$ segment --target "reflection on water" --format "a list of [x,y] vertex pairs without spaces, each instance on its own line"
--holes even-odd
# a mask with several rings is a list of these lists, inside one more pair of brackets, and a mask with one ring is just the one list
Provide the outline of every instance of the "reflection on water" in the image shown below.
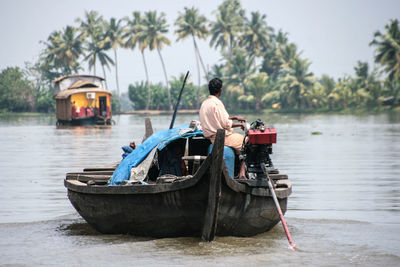
[[[289,200],[286,218],[293,238],[299,251],[295,253],[289,250],[285,235],[280,224],[269,232],[251,238],[221,237],[210,243],[201,242],[196,238],[151,239],[120,235],[103,235],[96,232],[81,219],[68,201],[63,181],[66,172],[79,171],[84,167],[108,165],[120,160],[122,152],[120,147],[134,141],[139,145],[144,134],[144,116],[131,115],[115,116],[116,125],[111,127],[56,127],[53,116],[25,117],[0,117],[0,167],[1,171],[0,198],[0,262],[5,264],[52,265],[107,265],[111,262],[115,265],[229,265],[329,265],[333,266],[352,265],[372,266],[384,263],[392,266],[400,264],[400,241],[397,234],[400,229],[400,112],[376,115],[360,116],[338,115],[275,115],[247,116],[249,121],[260,117],[278,129],[278,142],[274,147],[273,161],[280,171],[289,175],[293,185],[293,193]],[[167,129],[171,115],[152,116],[153,129],[158,130]],[[189,115],[178,115],[176,125],[187,123],[194,117]]]

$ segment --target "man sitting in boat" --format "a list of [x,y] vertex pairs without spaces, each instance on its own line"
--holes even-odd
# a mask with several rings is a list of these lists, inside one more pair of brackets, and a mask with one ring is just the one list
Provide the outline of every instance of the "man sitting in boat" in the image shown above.
[[131,153],[136,147],[136,145],[134,141],[133,141],[131,142],[130,142],[129,146],[123,146],[122,149],[124,152],[122,155],[122,158],[124,158],[130,154],[128,153]]
[[[210,81],[208,86],[210,95],[202,104],[199,113],[200,120],[204,136],[213,143],[218,129],[225,129],[225,145],[234,149],[236,154],[239,155],[243,144],[244,136],[234,131],[233,128],[240,127],[244,130],[245,128],[245,118],[238,116],[229,116],[222,101],[218,98],[222,95],[222,87],[223,83],[221,79],[215,78]],[[245,163],[241,162],[239,177],[241,179],[246,179],[245,170]],[[237,120],[239,122],[233,122],[233,120]]]

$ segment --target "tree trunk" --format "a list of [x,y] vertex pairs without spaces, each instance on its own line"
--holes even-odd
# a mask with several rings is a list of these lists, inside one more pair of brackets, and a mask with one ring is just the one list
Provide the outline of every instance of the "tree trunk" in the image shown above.
[[199,58],[196,49],[196,43],[193,35],[192,35],[194,43],[195,52],[196,62],[198,73],[198,88],[196,102],[196,107],[199,108],[200,104],[200,94],[201,86],[200,77],[201,79],[200,73]]
[[162,65],[164,73],[166,85],[167,87],[168,97],[169,105],[169,109],[172,110],[173,108],[171,99],[171,95],[168,81],[165,65],[163,59],[161,55],[160,49],[158,46],[157,49]]
[[141,51],[142,54],[142,58],[145,70],[147,84],[148,90],[148,97],[146,105],[146,110],[148,110],[150,106],[151,94],[150,84],[149,79],[148,71],[146,61],[145,62],[144,50]]
[[195,41],[195,37],[193,36],[194,43],[197,54],[200,60],[200,62],[202,66],[203,70],[207,80],[208,81],[209,79],[208,75],[208,71],[206,69],[201,56],[200,53],[199,49],[197,45],[197,42]]
[[96,55],[94,58],[94,66],[93,64],[94,68],[94,76],[96,76]]
[[233,39],[232,35],[230,35],[229,42],[229,61],[233,60],[232,59],[232,55],[233,43]]
[[114,51],[115,65],[116,75],[116,79],[117,93],[118,105],[118,109],[120,109],[120,93],[119,86],[118,69],[117,52],[115,48]]
[[101,65],[102,67],[104,78],[105,85],[106,89],[108,89],[108,85],[107,82],[105,69],[103,64]]

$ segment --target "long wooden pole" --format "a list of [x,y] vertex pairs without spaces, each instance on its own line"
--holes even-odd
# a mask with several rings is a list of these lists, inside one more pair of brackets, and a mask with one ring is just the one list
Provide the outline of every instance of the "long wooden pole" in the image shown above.
[[169,129],[172,129],[175,121],[176,115],[180,101],[182,93],[186,83],[187,77],[188,79],[189,72],[190,71],[188,71],[184,79],[181,90],[180,91],[177,102],[170,125]]
[[281,209],[274,189],[269,175],[265,165],[265,163],[261,163],[261,167],[263,171],[267,178],[269,188],[274,201],[282,223],[284,229],[288,240],[292,249],[295,250],[295,244],[294,244],[289,231],[286,223]]
[[205,241],[210,242],[214,240],[217,226],[218,215],[220,199],[221,199],[221,177],[223,161],[223,157],[225,134],[225,130],[221,129],[218,129],[215,139],[213,149],[211,153],[211,157],[212,161],[210,168],[210,172],[209,189],[208,200],[204,220],[202,232],[202,240]]

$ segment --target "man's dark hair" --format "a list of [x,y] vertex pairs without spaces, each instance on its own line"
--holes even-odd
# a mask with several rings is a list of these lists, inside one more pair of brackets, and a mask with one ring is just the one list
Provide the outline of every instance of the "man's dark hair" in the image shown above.
[[223,83],[221,79],[217,78],[213,78],[208,84],[209,90],[210,95],[216,95],[220,92]]

